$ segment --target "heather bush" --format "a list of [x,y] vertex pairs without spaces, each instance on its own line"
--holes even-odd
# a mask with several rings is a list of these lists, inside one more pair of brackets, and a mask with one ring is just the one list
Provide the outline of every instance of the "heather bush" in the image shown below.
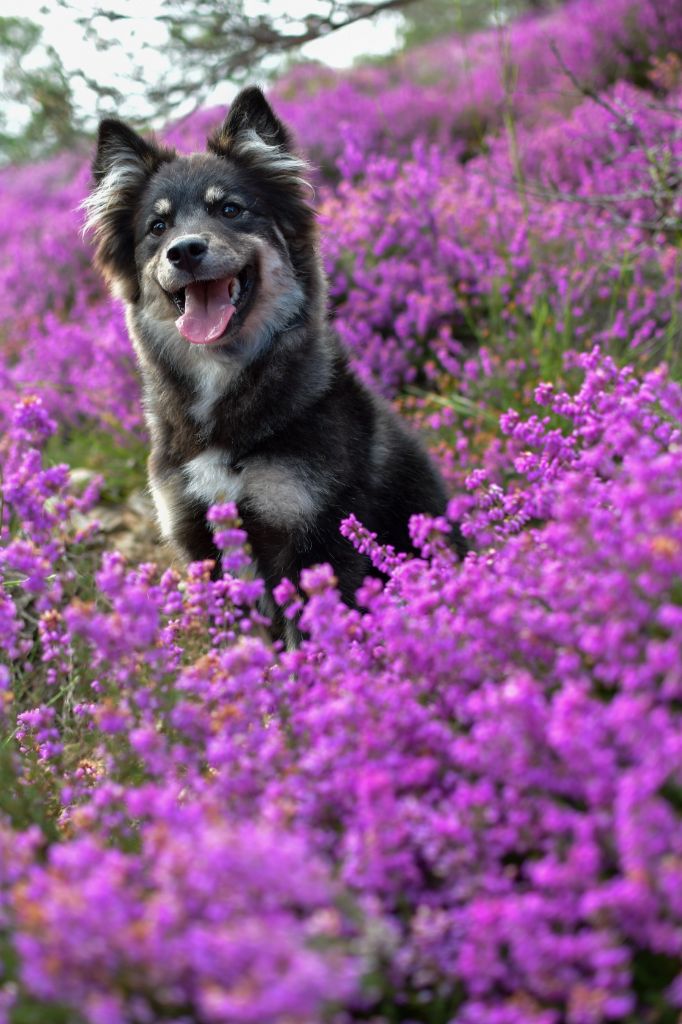
[[362,67],[340,77],[317,65],[297,67],[274,88],[283,113],[294,124],[301,140],[325,173],[336,179],[346,160],[354,155],[361,167],[363,154],[406,154],[417,137],[435,143],[459,158],[475,154],[511,115],[528,125],[539,124],[566,114],[582,97],[580,90],[566,79],[565,67],[587,88],[600,92],[616,81],[645,82],[650,59],[680,50],[682,38],[682,15],[673,0],[612,0],[607,4],[573,0],[543,14],[524,18],[498,31],[484,31],[464,38],[450,37],[403,54],[402,58],[379,67]]
[[[445,40],[384,67],[360,69],[341,75],[305,65],[274,90],[276,108],[293,124],[318,171],[333,166],[334,187],[320,183],[318,201],[325,228],[326,259],[340,333],[356,354],[357,369],[391,397],[404,385],[458,361],[461,343],[521,332],[524,345],[550,324],[562,349],[589,338],[670,352],[678,329],[680,200],[677,173],[680,157],[679,67],[669,55],[682,48],[682,21],[673,0],[623,0],[607,5],[575,0],[549,14],[463,40]],[[0,365],[0,387],[7,410],[17,389],[41,395],[60,422],[94,421],[123,435],[140,430],[137,382],[120,306],[106,296],[90,265],[90,251],[79,235],[88,176],[86,155],[70,154],[33,167],[1,171],[0,221],[7,241],[0,259],[0,282],[11,300],[0,315],[3,356]],[[166,139],[184,150],[200,147],[224,112],[204,111],[170,129]],[[478,144],[468,144],[472,113],[481,120]],[[653,91],[639,91],[623,84],[629,78]],[[427,67],[433,81],[421,83]]]
[[[681,96],[679,11],[667,0],[576,1],[504,29],[440,42],[387,65],[339,74],[306,65],[275,87],[275,100],[318,165],[318,199],[336,323],[359,371],[425,428],[452,491],[446,518],[414,517],[411,527],[419,558],[386,550],[351,516],[340,528],[387,576],[365,581],[353,610],[342,603],[328,565],[304,573],[301,594],[284,579],[275,594],[286,615],[300,616],[306,639],[295,652],[272,643],[259,603],[263,584],[245,574],[248,542],[233,504],[209,512],[223,556],[224,576],[211,579],[211,564],[132,563],[110,546],[95,517],[141,480],[144,450],[136,375],[119,307],[105,296],[79,231],[88,173],[84,153],[2,173],[0,280],[9,299],[0,313],[0,484],[0,1024],[262,1024],[391,1024],[674,1024],[682,1006],[682,390],[679,385]],[[178,146],[195,147],[217,114],[205,111],[168,132]],[[473,549],[461,565],[445,543],[453,519],[460,521]],[[68,464],[104,469],[104,480]]]
[[622,85],[597,100],[587,100],[561,122],[520,132],[514,141],[524,158],[516,164],[509,137],[492,141],[488,153],[460,166],[450,153],[416,144],[410,159],[372,158],[361,182],[344,181],[323,206],[326,254],[339,329],[363,373],[390,394],[407,382],[448,370],[459,376],[458,361],[474,340],[486,344],[491,335],[504,332],[503,360],[534,357],[533,372],[541,368],[533,349],[546,348],[553,335],[560,350],[589,339],[612,344],[615,351],[630,347],[677,359],[681,270],[679,245],[682,205],[676,171],[682,158],[679,92],[654,105],[650,95]]
[[[310,637],[296,653],[277,652],[264,640],[256,604],[260,586],[230,575],[214,583],[201,562],[188,575],[125,567],[119,555],[106,555],[90,602],[51,592],[35,638],[46,664],[41,705],[18,715],[14,786],[38,786],[50,798],[58,842],[12,866],[1,903],[20,963],[21,990],[42,1001],[71,1004],[92,1021],[319,1019],[341,1002],[353,1017],[374,1009],[387,1019],[455,1021],[668,1019],[679,987],[682,746],[679,737],[682,518],[674,481],[679,478],[682,394],[661,369],[640,380],[596,352],[577,360],[583,381],[575,394],[540,385],[535,416],[505,415],[501,427],[514,474],[502,488],[481,469],[470,474],[468,497],[454,499],[451,508],[479,549],[460,569],[441,539],[448,524],[417,519],[412,527],[425,557],[407,562],[379,551],[358,523],[343,528],[391,574],[388,586],[367,581],[357,611],[345,608],[325,567],[306,574],[303,623]],[[229,505],[213,512],[232,567],[238,568],[244,537]],[[43,493],[44,470],[34,462],[34,488],[11,489],[13,513],[21,520],[30,492]],[[15,706],[7,675],[5,721],[11,726]],[[30,626],[30,607],[14,607],[13,618]],[[277,593],[286,608],[298,596],[284,584]],[[82,731],[79,761],[67,748]],[[21,675],[17,657],[7,667]]]

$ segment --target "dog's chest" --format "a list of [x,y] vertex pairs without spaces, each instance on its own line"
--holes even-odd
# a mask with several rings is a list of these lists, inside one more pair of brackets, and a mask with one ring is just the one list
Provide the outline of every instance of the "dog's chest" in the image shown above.
[[236,468],[231,465],[228,453],[218,449],[210,449],[186,463],[182,471],[184,493],[208,506],[226,502],[239,502],[244,495],[244,474],[242,468]]
[[182,471],[183,489],[188,498],[196,500],[204,507],[225,502],[235,502],[244,510],[270,526],[287,530],[306,529],[319,510],[319,494],[302,472],[300,465],[293,460],[260,457],[248,460],[238,468],[231,465],[229,453],[220,448],[210,448],[186,463]]

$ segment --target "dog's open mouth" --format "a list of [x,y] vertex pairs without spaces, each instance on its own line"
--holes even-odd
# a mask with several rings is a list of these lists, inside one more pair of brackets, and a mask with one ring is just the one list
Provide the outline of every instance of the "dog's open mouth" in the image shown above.
[[181,335],[192,344],[208,345],[223,337],[229,328],[235,314],[242,311],[253,288],[255,277],[254,267],[248,265],[238,275],[215,280],[195,282],[169,295],[181,314],[176,321],[176,325]]

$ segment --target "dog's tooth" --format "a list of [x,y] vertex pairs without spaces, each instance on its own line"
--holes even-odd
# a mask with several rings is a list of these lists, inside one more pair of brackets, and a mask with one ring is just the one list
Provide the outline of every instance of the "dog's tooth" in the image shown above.
[[239,279],[236,276],[232,281],[230,287],[230,296],[233,304],[236,304],[241,290]]

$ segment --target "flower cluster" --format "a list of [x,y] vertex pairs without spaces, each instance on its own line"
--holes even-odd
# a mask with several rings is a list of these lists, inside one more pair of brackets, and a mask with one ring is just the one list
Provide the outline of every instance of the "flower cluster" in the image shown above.
[[37,997],[77,1007],[92,1024],[127,1024],[131,1021],[269,1022],[292,1019],[313,1024],[322,1006],[343,1000],[356,986],[356,970],[339,942],[352,929],[334,903],[334,888],[323,865],[315,861],[300,840],[259,824],[228,825],[218,807],[178,806],[139,831],[140,851],[133,857],[89,836],[52,847],[47,865],[34,865],[14,887],[13,902],[20,929],[16,945],[26,967],[23,981]]
[[461,166],[450,151],[415,143],[410,158],[372,157],[362,182],[344,181],[323,205],[325,249],[338,326],[361,371],[389,394],[425,373],[432,379],[445,368],[459,376],[463,353],[475,340],[485,344],[498,323],[507,337],[506,362],[521,349],[527,362],[540,342],[570,338],[575,346],[588,338],[610,344],[616,351],[629,347],[673,355],[682,268],[677,241],[682,220],[682,196],[677,175],[682,162],[680,90],[656,105],[649,94],[622,83],[598,99],[587,99],[567,117],[492,140],[487,152]]
[[[413,535],[423,557],[405,560],[381,551],[357,522],[343,528],[390,575],[388,586],[368,579],[355,610],[345,607],[325,566],[303,575],[302,648],[286,655],[269,646],[247,609],[244,629],[229,608],[254,608],[257,595],[229,573],[213,582],[201,562],[186,577],[145,566],[127,570],[118,554],[105,556],[93,605],[64,601],[65,645],[90,650],[82,661],[79,711],[89,756],[71,764],[56,731],[73,729],[68,708],[41,707],[19,715],[19,749],[60,772],[60,839],[45,858],[27,859],[5,890],[4,903],[21,963],[20,985],[36,999],[79,1007],[91,1022],[174,1020],[320,1020],[340,1005],[361,1017],[393,990],[411,1019],[465,1022],[567,1021],[582,1024],[647,1015],[656,1005],[677,1006],[682,980],[682,872],[680,699],[682,695],[682,501],[675,485],[682,473],[682,391],[659,369],[641,381],[596,351],[576,360],[583,381],[575,393],[541,385],[534,417],[507,414],[502,425],[516,473],[492,503],[484,473],[476,475],[464,527],[479,545],[460,568],[440,539],[448,523],[415,521]],[[211,513],[232,556],[244,546],[233,507]],[[60,665],[55,683],[63,694],[73,685],[71,666]]]

